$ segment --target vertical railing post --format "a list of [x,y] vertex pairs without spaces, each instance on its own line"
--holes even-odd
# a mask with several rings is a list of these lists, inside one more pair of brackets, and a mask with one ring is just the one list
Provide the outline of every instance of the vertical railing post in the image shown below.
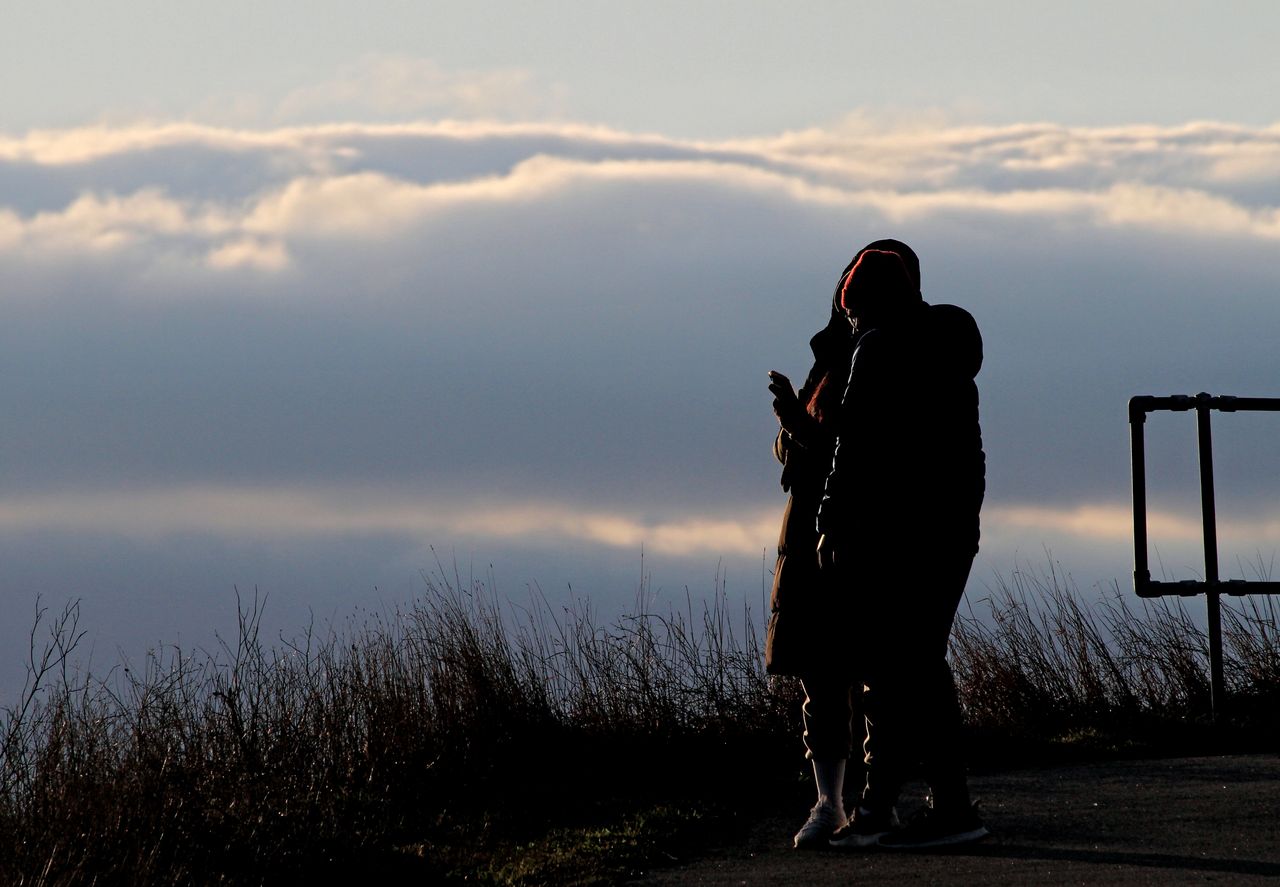
[[1219,593],[1219,575],[1211,429],[1211,395],[1201,392],[1196,398],[1199,461],[1203,525],[1204,552],[1211,691],[1211,710],[1213,719],[1217,722],[1225,707],[1225,690]]
[[1146,516],[1145,453],[1144,430],[1146,415],[1145,403],[1149,398],[1133,397],[1129,403],[1129,420],[1131,429],[1132,485],[1132,497],[1134,524],[1135,567],[1134,574],[1135,588],[1141,595],[1151,579],[1148,561],[1147,520]]

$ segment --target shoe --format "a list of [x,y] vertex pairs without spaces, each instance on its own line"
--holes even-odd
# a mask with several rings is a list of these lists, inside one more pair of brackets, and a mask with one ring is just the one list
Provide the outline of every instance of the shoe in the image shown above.
[[795,848],[826,847],[831,836],[838,830],[844,827],[848,821],[843,811],[836,804],[826,803],[818,803],[811,810],[807,820],[794,837]]
[[847,825],[833,834],[829,842],[832,847],[847,849],[863,848],[876,845],[881,837],[901,826],[895,808],[890,808],[887,814],[875,814],[859,805],[855,810]]
[[902,829],[885,834],[878,840],[878,845],[885,848],[908,850],[948,847],[975,842],[988,836],[989,832],[978,815],[975,804],[957,812],[943,813],[932,807],[926,807],[910,819]]

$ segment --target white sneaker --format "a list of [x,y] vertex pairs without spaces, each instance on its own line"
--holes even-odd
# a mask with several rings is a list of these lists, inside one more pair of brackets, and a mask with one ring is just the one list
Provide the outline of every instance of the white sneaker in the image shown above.
[[807,820],[794,837],[795,848],[826,847],[832,835],[847,824],[847,819],[843,811],[836,804],[828,803],[817,803],[811,810]]

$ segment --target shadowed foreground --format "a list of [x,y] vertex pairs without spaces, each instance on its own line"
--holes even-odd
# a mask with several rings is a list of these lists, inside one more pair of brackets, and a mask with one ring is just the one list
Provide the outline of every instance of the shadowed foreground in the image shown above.
[[958,885],[997,882],[1015,884],[1153,884],[1252,883],[1280,879],[1280,755],[1256,755],[1094,763],[973,777],[972,786],[994,835],[982,843],[947,853],[806,853],[790,849],[790,837],[806,813],[801,807],[757,822],[743,844],[709,850],[707,858],[683,867],[656,872],[636,882],[648,885],[708,885],[896,883]]

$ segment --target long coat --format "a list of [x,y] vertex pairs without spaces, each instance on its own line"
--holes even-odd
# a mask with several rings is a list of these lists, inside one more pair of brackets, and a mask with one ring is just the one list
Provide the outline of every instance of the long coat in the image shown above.
[[797,396],[809,409],[801,427],[780,432],[775,442],[774,454],[783,464],[782,485],[790,494],[782,522],[771,599],[771,612],[766,631],[765,658],[767,673],[801,676],[834,675],[853,670],[849,654],[849,633],[853,596],[847,587],[835,587],[840,580],[817,569],[817,520],[826,482],[832,467],[838,428],[847,434],[852,423],[839,415],[858,338],[851,329],[841,304],[848,276],[866,250],[892,251],[901,258],[915,287],[919,289],[919,259],[910,247],[898,240],[882,239],[864,246],[841,272],[834,291],[829,322],[809,341],[815,362]]
[[829,593],[830,579],[819,572],[817,558],[817,516],[835,445],[835,418],[846,383],[854,342],[844,317],[833,312],[832,322],[810,341],[816,360],[798,394],[799,402],[810,406],[801,427],[778,432],[773,453],[783,465],[781,484],[790,493],[783,516],[771,597],[771,611],[765,638],[765,661],[767,673],[803,676],[829,672],[840,665],[839,626],[845,621],[836,614],[840,595]]

